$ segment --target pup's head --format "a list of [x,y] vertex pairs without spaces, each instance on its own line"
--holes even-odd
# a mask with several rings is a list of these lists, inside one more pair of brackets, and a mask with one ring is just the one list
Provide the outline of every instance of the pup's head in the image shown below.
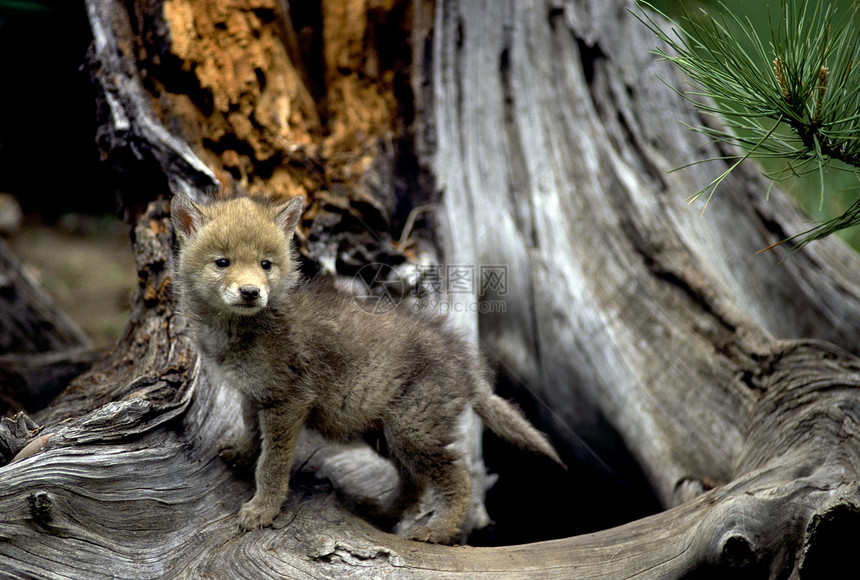
[[294,198],[282,204],[274,204],[248,197],[214,201],[204,205],[195,203],[185,195],[176,195],[171,203],[171,215],[180,248],[176,275],[183,292],[184,299],[222,314],[250,316],[269,306],[273,295],[289,289],[297,280],[295,260],[290,242],[298,224],[303,206],[301,198]]

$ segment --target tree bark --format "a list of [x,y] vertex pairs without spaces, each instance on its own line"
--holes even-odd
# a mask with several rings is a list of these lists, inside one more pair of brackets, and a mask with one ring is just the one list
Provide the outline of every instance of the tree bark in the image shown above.
[[[781,263],[781,249],[756,257],[754,252],[801,229],[804,217],[752,169],[733,172],[705,212],[683,200],[724,168],[707,165],[667,174],[674,167],[725,152],[701,142],[680,123],[700,123],[695,110],[658,80],[685,81],[647,52],[655,41],[619,0],[399,3],[327,2],[288,6],[265,0],[134,3],[87,0],[94,42],[90,64],[99,99],[100,145],[112,166],[130,224],[140,278],[131,321],[115,352],[75,379],[50,407],[35,415],[44,449],[0,468],[0,560],[12,577],[155,577],[636,578],[716,577],[817,578],[851,563],[850,542],[860,530],[860,361],[856,357],[860,310],[857,257],[837,240],[818,241]],[[310,270],[351,275],[370,260],[392,264],[402,272],[436,263],[473,269],[476,293],[447,296],[446,308],[499,365],[502,376],[581,474],[589,462],[633,480],[632,457],[656,495],[663,511],[607,530],[518,546],[446,547],[410,542],[385,533],[346,506],[377,502],[391,485],[392,468],[364,446],[325,444],[309,435],[303,442],[304,463],[275,527],[241,534],[234,513],[253,490],[250,476],[235,473],[217,457],[214,442],[238,429],[239,410],[232,392],[212,384],[200,366],[170,294],[171,234],[167,199],[173,191],[204,197],[218,181],[277,196],[305,195],[309,206],[300,234]],[[24,447],[32,425],[7,425],[0,435]],[[504,267],[504,285],[480,283],[480,266]],[[539,494],[549,483],[535,478],[526,494]],[[583,510],[593,499],[576,497]]]

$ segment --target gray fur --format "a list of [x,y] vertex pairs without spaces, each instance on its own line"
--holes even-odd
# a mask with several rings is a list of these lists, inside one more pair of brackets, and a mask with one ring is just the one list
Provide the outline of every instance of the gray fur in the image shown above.
[[428,522],[406,531],[409,538],[433,542],[451,542],[457,535],[469,505],[470,477],[462,459],[452,448],[460,415],[471,406],[497,434],[524,448],[561,462],[551,445],[514,407],[492,393],[487,370],[475,349],[436,320],[395,311],[384,314],[364,312],[351,297],[326,283],[299,277],[290,243],[303,208],[297,199],[277,205],[243,196],[199,205],[179,195],[173,201],[172,217],[180,247],[175,278],[184,313],[190,319],[202,360],[220,380],[241,392],[246,430],[242,437],[222,442],[218,450],[227,460],[252,464],[256,458],[256,494],[239,511],[239,523],[243,530],[272,524],[286,495],[295,444],[303,424],[331,439],[344,440],[358,438],[370,432],[380,432],[403,481],[401,507],[408,509],[429,483],[444,501]]

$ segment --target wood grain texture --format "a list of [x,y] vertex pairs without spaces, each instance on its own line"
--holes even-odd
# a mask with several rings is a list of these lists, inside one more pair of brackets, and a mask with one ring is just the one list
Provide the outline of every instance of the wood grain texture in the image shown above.
[[[653,465],[661,496],[668,499],[680,473],[712,470],[711,477],[726,478],[734,446],[741,443],[744,407],[755,398],[745,389],[730,386],[745,357],[775,338],[815,337],[831,340],[856,353],[858,275],[855,256],[833,239],[810,254],[778,264],[779,255],[754,256],[754,252],[802,226],[803,217],[778,194],[765,202],[766,183],[750,173],[739,172],[726,183],[703,216],[683,199],[724,169],[717,163],[666,175],[666,171],[695,159],[720,154],[714,147],[707,148],[680,123],[697,123],[696,113],[656,77],[681,86],[684,81],[665,63],[657,63],[647,50],[655,41],[620,2],[610,10],[607,3],[507,3],[497,19],[486,19],[487,4],[452,3],[438,13],[434,87],[437,150],[433,166],[443,190],[444,230],[449,263],[506,264],[509,284],[506,313],[481,317],[482,340],[532,389],[561,405],[561,422],[580,427],[587,436],[595,404],[625,430],[624,439],[637,441],[644,465]],[[665,441],[685,441],[692,454],[667,460]]]

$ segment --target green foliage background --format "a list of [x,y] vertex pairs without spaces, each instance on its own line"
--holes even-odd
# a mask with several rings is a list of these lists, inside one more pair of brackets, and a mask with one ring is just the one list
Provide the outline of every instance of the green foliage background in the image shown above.
[[[779,186],[795,198],[810,215],[810,228],[820,222],[835,218],[847,210],[860,196],[857,177],[850,172],[831,170],[825,174],[823,197],[818,175],[790,178],[780,182]],[[652,5],[674,20],[682,23],[685,14],[694,17],[702,8],[714,14],[732,14],[742,20],[748,20],[766,43],[771,36],[771,20],[779,17],[782,9],[780,0],[763,1],[735,0],[649,0]],[[860,251],[860,226],[842,230],[836,233],[856,249]],[[780,171],[785,165],[785,161],[775,159],[759,161],[748,160],[744,163],[760,163],[766,172]],[[834,8],[843,12],[851,8],[854,0],[834,0]],[[746,41],[745,35],[739,33],[736,38],[742,43]],[[732,18],[726,18],[726,25],[733,25]],[[719,190],[712,202],[719,203]],[[689,87],[675,87],[686,91]]]

